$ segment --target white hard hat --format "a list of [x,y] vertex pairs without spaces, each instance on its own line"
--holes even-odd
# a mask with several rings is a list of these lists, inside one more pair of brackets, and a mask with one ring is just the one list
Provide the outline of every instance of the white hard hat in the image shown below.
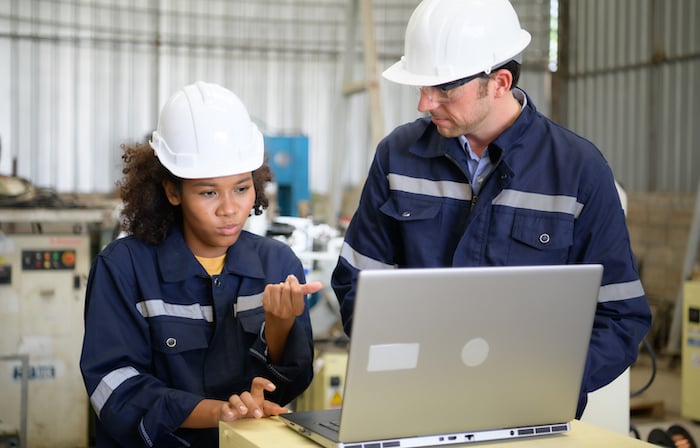
[[530,34],[521,28],[517,14],[508,0],[423,0],[414,11],[409,20],[405,34],[404,55],[400,60],[383,72],[383,76],[388,80],[401,84],[421,86],[434,86],[484,72],[489,73],[492,69],[518,57],[531,40]]
[[174,175],[186,179],[194,179],[225,176],[253,171],[262,165],[264,154],[263,136],[251,119],[243,103],[234,93],[218,85],[200,81],[184,87],[170,97],[161,110],[157,130],[153,132],[150,144],[162,164]]

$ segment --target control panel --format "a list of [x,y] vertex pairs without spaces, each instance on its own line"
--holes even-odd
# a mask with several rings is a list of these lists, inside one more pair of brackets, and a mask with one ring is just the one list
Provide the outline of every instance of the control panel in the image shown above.
[[22,251],[22,270],[74,270],[76,263],[76,251],[73,249],[55,249],[35,249]]

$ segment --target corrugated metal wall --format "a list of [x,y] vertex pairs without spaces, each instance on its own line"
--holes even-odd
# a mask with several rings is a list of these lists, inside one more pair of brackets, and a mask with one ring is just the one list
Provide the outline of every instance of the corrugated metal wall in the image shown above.
[[[363,180],[373,148],[370,142],[367,95],[354,95],[345,103],[340,92],[348,10],[351,0],[63,0],[0,0],[0,174],[14,172],[39,186],[53,188],[60,192],[111,192],[120,174],[121,143],[145,139],[155,127],[159,108],[175,89],[199,79],[220,83],[238,93],[265,134],[302,133],[309,135],[310,187],[313,192],[327,193],[332,182],[352,185]],[[533,34],[533,42],[526,51],[522,83],[542,112],[549,113],[549,74],[546,70],[549,44],[549,2],[539,0],[513,0],[524,27]],[[379,69],[383,70],[402,55],[405,25],[418,0],[379,0],[373,1]],[[380,88],[385,131],[418,116],[416,90],[381,81]],[[331,151],[348,152],[341,174],[332,172]],[[355,47],[357,80],[364,79],[359,37]],[[347,108],[347,121],[340,123],[335,120],[340,108]]]
[[559,70],[555,76],[554,114],[557,119],[596,143],[609,160],[619,180],[631,191],[695,192],[700,178],[700,152],[693,147],[700,139],[700,90],[697,81],[700,70],[700,3],[696,0],[560,0],[561,56]]

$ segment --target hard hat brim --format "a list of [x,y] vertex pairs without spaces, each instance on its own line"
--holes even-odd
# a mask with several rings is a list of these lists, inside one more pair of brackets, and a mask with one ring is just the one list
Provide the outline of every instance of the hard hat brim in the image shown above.
[[388,80],[400,84],[412,86],[431,86],[440,84],[454,80],[459,78],[459,76],[435,76],[416,74],[406,69],[406,64],[404,58],[402,58],[384,71],[381,75]]
[[414,86],[435,86],[477,74],[483,72],[487,72],[517,57],[529,44],[531,40],[531,34],[522,28],[519,32],[519,42],[512,47],[512,54],[501,55],[491,66],[477,66],[467,67],[458,72],[454,72],[437,75],[416,73],[416,72],[408,69],[405,56],[385,70],[381,75],[388,80],[400,84]]
[[183,165],[175,162],[175,158],[164,140],[160,139],[155,131],[149,144],[163,166],[174,175],[183,179],[194,179],[223,177],[251,172],[261,167],[264,161],[264,138],[255,125],[251,123],[252,139],[251,145],[246,152],[247,156],[243,158],[220,159],[215,161],[208,160],[197,163]]

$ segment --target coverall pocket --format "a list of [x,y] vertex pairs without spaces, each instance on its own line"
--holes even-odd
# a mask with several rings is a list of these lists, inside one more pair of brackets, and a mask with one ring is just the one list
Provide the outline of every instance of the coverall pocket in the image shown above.
[[[464,224],[470,209],[461,201],[447,200],[443,198],[431,198],[419,199],[414,195],[409,198],[405,195],[393,194],[391,198],[380,206],[380,211],[391,220],[396,229],[384,230],[387,234],[386,238],[395,242],[399,242],[401,247],[395,254],[396,259],[391,260],[391,264],[401,264],[417,266],[430,266],[451,265],[454,248],[460,240],[464,231]],[[387,254],[376,254],[381,258]]]
[[172,387],[194,391],[201,389],[201,367],[208,349],[211,330],[206,322],[174,318],[170,317],[151,322],[151,332],[153,352],[152,366],[153,375],[161,379]]
[[260,331],[263,322],[265,318],[264,309],[261,307],[238,313],[237,318],[243,331],[246,333],[254,334],[257,335]]
[[551,216],[521,212],[515,213],[511,235],[513,242],[509,254],[508,264],[561,264],[567,261],[569,249],[573,243],[574,222],[573,217],[559,216]]
[[154,349],[166,355],[179,354],[193,350],[202,350],[207,348],[210,332],[209,325],[197,322],[184,322],[178,318],[176,322],[174,318],[151,323],[151,331]]

